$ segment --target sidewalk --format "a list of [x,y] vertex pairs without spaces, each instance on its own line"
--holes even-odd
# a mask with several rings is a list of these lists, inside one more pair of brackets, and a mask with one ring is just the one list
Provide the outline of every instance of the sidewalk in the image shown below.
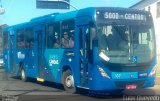
[[157,59],[157,64],[156,77],[156,84],[159,85],[160,85],[160,56],[158,56]]
[[156,77],[156,85],[160,85],[160,77]]
[[157,67],[156,76],[156,85],[160,85],[160,65],[156,65],[159,67]]

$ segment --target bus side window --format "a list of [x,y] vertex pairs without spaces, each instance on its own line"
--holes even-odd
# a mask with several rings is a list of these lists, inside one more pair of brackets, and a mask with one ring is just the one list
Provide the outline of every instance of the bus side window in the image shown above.
[[33,45],[34,41],[34,35],[33,28],[27,28],[25,31],[25,37],[26,41],[25,39],[26,43],[25,41],[26,45],[26,48],[33,48],[34,44]]
[[47,48],[59,48],[60,44],[59,46],[60,42],[59,44],[60,37],[59,39],[60,35],[60,23],[58,22],[54,23],[53,24],[48,26],[47,31]]
[[54,32],[53,36],[54,34],[53,39],[53,48],[59,48],[60,44],[60,24],[61,23],[57,22],[55,23],[54,24]]
[[47,48],[53,48],[53,42],[54,36],[53,38],[54,30],[54,26],[52,25],[48,25],[47,30]]
[[25,38],[24,40],[25,36],[24,37],[25,33],[24,35],[24,29],[19,29],[21,30],[17,30],[17,48],[20,49],[24,48],[25,46]]
[[62,33],[61,42],[62,48],[73,48],[74,46],[74,37],[75,29],[74,31],[75,27],[75,24],[74,19],[70,19],[70,20],[63,21],[62,24]]

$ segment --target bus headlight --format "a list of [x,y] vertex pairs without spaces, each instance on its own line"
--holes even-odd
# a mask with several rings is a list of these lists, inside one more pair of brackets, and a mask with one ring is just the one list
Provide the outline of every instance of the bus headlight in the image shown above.
[[100,52],[99,54],[99,58],[100,57],[104,60],[108,62],[110,59],[109,57],[104,54],[104,52]]
[[156,65],[151,71],[149,75],[149,77],[150,77],[156,74],[156,68],[157,70]]
[[97,66],[100,73],[102,77],[104,77],[110,79],[110,78],[107,73],[102,69],[104,68],[102,68],[98,66]]

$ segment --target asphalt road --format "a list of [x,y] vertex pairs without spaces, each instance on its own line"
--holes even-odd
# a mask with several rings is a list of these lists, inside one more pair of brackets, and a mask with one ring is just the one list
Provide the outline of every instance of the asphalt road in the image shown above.
[[83,93],[77,94],[69,94],[64,91],[62,86],[58,84],[48,83],[39,83],[34,80],[30,80],[29,82],[24,82],[17,78],[16,77],[4,74],[3,69],[0,69],[0,95],[2,95],[0,99],[0,100],[5,101],[102,101],[119,101],[126,100],[126,101],[130,100],[135,100],[139,101],[140,98],[142,101],[145,95],[145,98],[149,96],[154,97],[158,97],[160,101],[160,78],[157,78],[157,85],[154,87],[146,89],[140,89],[132,91],[124,91],[123,95],[117,96],[106,95],[104,96],[103,97],[96,94],[90,92],[86,94],[81,94]]

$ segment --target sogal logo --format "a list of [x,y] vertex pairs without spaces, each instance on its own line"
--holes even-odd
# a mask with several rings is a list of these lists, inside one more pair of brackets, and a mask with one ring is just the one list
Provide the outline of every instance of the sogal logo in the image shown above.
[[59,64],[58,56],[51,56],[49,60],[49,66],[51,66]]

